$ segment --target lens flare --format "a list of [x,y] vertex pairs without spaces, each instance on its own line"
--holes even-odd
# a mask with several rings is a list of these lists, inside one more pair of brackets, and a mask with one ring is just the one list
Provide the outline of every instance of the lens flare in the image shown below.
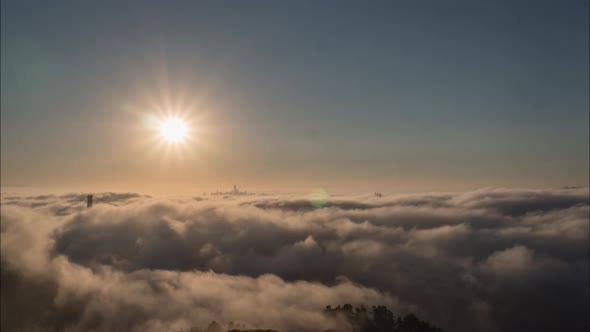
[[317,189],[313,189],[312,194],[311,192],[310,199],[311,203],[314,208],[320,208],[327,204],[329,199],[329,196],[327,192],[321,188],[315,188]]

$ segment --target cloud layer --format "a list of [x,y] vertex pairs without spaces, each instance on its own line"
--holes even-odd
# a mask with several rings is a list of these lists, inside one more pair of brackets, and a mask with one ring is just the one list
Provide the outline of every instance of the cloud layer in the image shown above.
[[130,331],[152,331],[187,329],[192,326],[204,326],[212,320],[239,322],[249,327],[273,328],[283,331],[314,331],[335,326],[320,313],[325,304],[386,304],[396,312],[412,311],[449,331],[586,331],[589,323],[589,188],[545,190],[481,190],[470,192],[387,197],[332,197],[319,204],[305,197],[279,196],[154,198],[133,194],[106,194],[101,197],[119,206],[100,204],[89,210],[79,203],[80,195],[23,196],[2,194],[1,253],[2,275],[2,330]]

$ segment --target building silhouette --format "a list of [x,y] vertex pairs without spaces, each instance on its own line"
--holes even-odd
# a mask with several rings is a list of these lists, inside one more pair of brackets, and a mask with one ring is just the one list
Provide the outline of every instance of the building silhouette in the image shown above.
[[211,195],[250,195],[255,194],[250,192],[244,191],[240,191],[238,187],[234,184],[232,189],[226,192],[216,190],[216,192],[212,192]]

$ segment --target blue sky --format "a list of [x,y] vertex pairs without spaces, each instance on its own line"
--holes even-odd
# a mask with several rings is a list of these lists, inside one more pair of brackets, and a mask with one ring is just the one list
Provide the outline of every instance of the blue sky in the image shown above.
[[[78,189],[97,187],[128,190],[198,190],[237,183],[253,188],[326,188],[332,191],[377,190],[386,191],[456,190],[486,186],[544,187],[588,184],[589,128],[588,1],[353,1],[234,1],[100,2],[56,1],[50,2],[2,1],[1,34],[2,186],[39,186]],[[194,136],[185,146],[163,147],[153,140],[154,133],[140,126],[141,118],[150,113],[178,113],[193,120]]]

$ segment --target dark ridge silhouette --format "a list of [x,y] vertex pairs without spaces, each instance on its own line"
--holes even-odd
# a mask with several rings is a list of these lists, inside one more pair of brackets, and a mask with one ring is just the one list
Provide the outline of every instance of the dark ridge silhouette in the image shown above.
[[[424,332],[443,332],[443,330],[428,322],[420,320],[418,317],[411,313],[404,316],[397,316],[385,306],[380,305],[376,306],[372,306],[370,311],[366,309],[363,305],[355,308],[350,304],[345,304],[332,308],[329,304],[323,311],[324,315],[331,318],[344,320],[351,325],[344,330],[332,329],[323,330],[323,332]],[[227,329],[223,329],[221,325],[213,320],[205,330],[194,327],[188,331],[193,332],[279,332],[271,329],[247,329],[242,325],[231,322],[228,324]],[[318,331],[321,331],[321,327],[318,327]]]
[[247,330],[232,329],[227,332],[277,332],[279,331],[268,329],[245,329]]
[[[443,330],[425,321],[420,320],[415,315],[410,313],[402,317],[397,317],[385,306],[373,306],[370,311],[363,306],[353,308],[352,304],[345,304],[332,308],[329,304],[324,310],[324,314],[330,317],[345,319],[351,326],[353,332],[442,332]],[[339,332],[335,330],[326,330],[323,332]]]
[[215,321],[214,321],[212,322],[211,322],[206,331],[209,332],[223,332],[223,328]]

